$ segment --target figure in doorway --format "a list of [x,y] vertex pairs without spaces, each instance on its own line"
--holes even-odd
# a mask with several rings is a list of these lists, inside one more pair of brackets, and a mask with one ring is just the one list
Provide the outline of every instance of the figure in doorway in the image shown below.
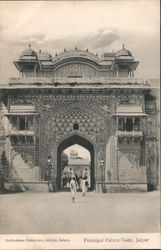
[[72,177],[71,181],[70,182],[70,188],[72,196],[72,202],[75,202],[75,198],[77,190],[76,180],[75,177]]
[[80,188],[80,180],[77,174],[75,174],[76,182],[77,186],[77,190],[81,189]]
[[85,196],[88,189],[88,179],[87,175],[84,175],[82,178],[82,196],[84,197]]

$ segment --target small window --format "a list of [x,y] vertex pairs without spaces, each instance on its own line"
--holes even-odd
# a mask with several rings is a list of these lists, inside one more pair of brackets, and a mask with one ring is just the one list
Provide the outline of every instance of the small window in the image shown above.
[[74,131],[75,130],[79,130],[79,126],[76,122],[73,126]]

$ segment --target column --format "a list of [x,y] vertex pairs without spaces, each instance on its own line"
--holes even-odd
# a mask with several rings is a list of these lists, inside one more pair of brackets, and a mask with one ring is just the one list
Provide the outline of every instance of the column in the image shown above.
[[126,131],[126,115],[124,118],[125,128],[125,133]]
[[132,77],[134,77],[134,70],[132,70]]
[[118,66],[117,64],[116,70],[116,74],[117,78],[119,77],[118,70]]
[[134,129],[135,117],[132,117],[133,125],[133,143],[134,141]]
[[19,124],[19,117],[17,115],[17,122],[16,129],[19,130],[20,129]]
[[118,133],[118,115],[116,118],[116,130]]
[[27,130],[27,117],[25,117],[25,130]]
[[36,77],[36,64],[34,64],[34,77]]

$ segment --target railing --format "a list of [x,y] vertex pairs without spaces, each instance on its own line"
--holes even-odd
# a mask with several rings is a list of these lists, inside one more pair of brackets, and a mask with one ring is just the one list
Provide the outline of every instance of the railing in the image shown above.
[[80,84],[101,85],[99,84],[106,85],[149,85],[151,84],[147,82],[140,78],[120,77],[119,78],[113,77],[110,78],[106,77],[101,77],[81,78],[72,78],[63,77],[65,78],[49,77],[30,77],[28,78],[10,78],[9,83],[9,85],[16,85],[20,84],[33,85],[53,85],[58,86],[56,85],[77,84],[75,85]]
[[125,137],[142,137],[143,133],[142,135],[142,131],[117,131],[116,134],[116,136]]
[[9,135],[19,135],[32,136],[34,135],[34,131],[21,130],[13,131],[15,130],[10,130],[9,133]]

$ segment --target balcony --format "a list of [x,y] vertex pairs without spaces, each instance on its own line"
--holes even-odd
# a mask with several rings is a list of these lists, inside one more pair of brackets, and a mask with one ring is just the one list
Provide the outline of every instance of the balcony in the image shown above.
[[26,86],[33,85],[31,86],[36,85],[40,87],[42,85],[52,85],[56,87],[56,86],[67,85],[89,85],[99,86],[101,85],[110,87],[111,85],[113,86],[115,85],[120,87],[121,86],[130,86],[145,87],[150,87],[150,84],[140,78],[120,77],[116,78],[116,77],[107,78],[109,77],[99,77],[83,78],[85,77],[80,78],[76,78],[72,77],[68,78],[66,77],[62,78],[50,77],[30,77],[28,78],[10,78],[9,83],[10,86],[17,85],[28,85]]
[[34,131],[25,130],[21,130],[13,131],[15,130],[10,130],[9,133],[10,136],[34,136]]
[[142,137],[143,135],[142,131],[117,131],[116,134],[116,136],[121,137]]

